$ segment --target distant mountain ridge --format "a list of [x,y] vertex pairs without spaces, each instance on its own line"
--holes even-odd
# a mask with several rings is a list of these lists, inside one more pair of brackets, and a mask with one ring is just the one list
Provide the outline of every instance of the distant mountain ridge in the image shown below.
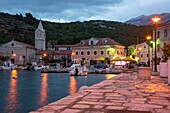
[[165,23],[169,21],[170,21],[170,13],[164,13],[160,14],[153,14],[148,16],[142,15],[138,17],[134,18],[131,19],[125,22],[125,23],[139,26],[145,26],[152,25],[152,23],[151,19],[156,16],[159,16],[161,19],[160,24]]

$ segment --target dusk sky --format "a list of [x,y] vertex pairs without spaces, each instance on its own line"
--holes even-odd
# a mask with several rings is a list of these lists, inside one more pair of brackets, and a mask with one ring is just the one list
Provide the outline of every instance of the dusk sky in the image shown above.
[[118,21],[123,22],[141,15],[159,14],[162,13],[170,13],[170,0],[1,0],[0,3],[0,12],[3,12],[13,14],[18,14],[22,13],[24,15],[29,12],[35,17],[38,19],[51,21],[60,22],[71,22],[78,21],[99,20],[105,20]]

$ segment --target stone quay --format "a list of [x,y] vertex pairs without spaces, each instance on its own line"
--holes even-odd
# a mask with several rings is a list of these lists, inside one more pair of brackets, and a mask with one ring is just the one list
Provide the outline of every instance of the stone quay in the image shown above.
[[105,80],[97,84],[93,85],[89,87],[86,87],[80,90],[76,93],[72,95],[70,95],[55,102],[49,104],[43,107],[29,113],[170,113],[170,85],[169,87],[167,78],[162,78],[158,76],[151,76],[150,80],[142,79],[139,78],[137,72],[126,74],[128,73],[122,73],[110,79]]

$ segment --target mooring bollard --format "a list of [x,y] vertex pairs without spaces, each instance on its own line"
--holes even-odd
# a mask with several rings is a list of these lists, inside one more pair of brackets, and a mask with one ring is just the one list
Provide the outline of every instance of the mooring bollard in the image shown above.
[[151,68],[149,67],[138,67],[138,77],[139,79],[150,80],[151,76]]

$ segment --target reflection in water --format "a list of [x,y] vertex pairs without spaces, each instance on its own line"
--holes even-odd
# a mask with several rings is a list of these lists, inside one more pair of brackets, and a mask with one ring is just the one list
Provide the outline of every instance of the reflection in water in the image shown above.
[[18,104],[17,103],[17,94],[18,96],[17,89],[17,80],[12,78],[13,76],[17,76],[17,71],[16,70],[12,70],[11,73],[10,82],[9,86],[9,90],[7,98],[6,110],[8,113],[12,113],[15,108],[16,108]]
[[48,95],[47,94],[48,80],[48,74],[44,73],[40,76],[42,76],[41,79],[42,77],[41,82],[41,86],[40,93],[40,97],[39,104],[42,106],[46,104]]
[[69,94],[71,95],[75,93],[76,93],[77,89],[76,88],[77,83],[76,85],[76,81],[74,77],[70,77],[70,81],[69,90]]
[[107,80],[108,79],[109,79],[117,75],[113,74],[107,74],[105,75]]

